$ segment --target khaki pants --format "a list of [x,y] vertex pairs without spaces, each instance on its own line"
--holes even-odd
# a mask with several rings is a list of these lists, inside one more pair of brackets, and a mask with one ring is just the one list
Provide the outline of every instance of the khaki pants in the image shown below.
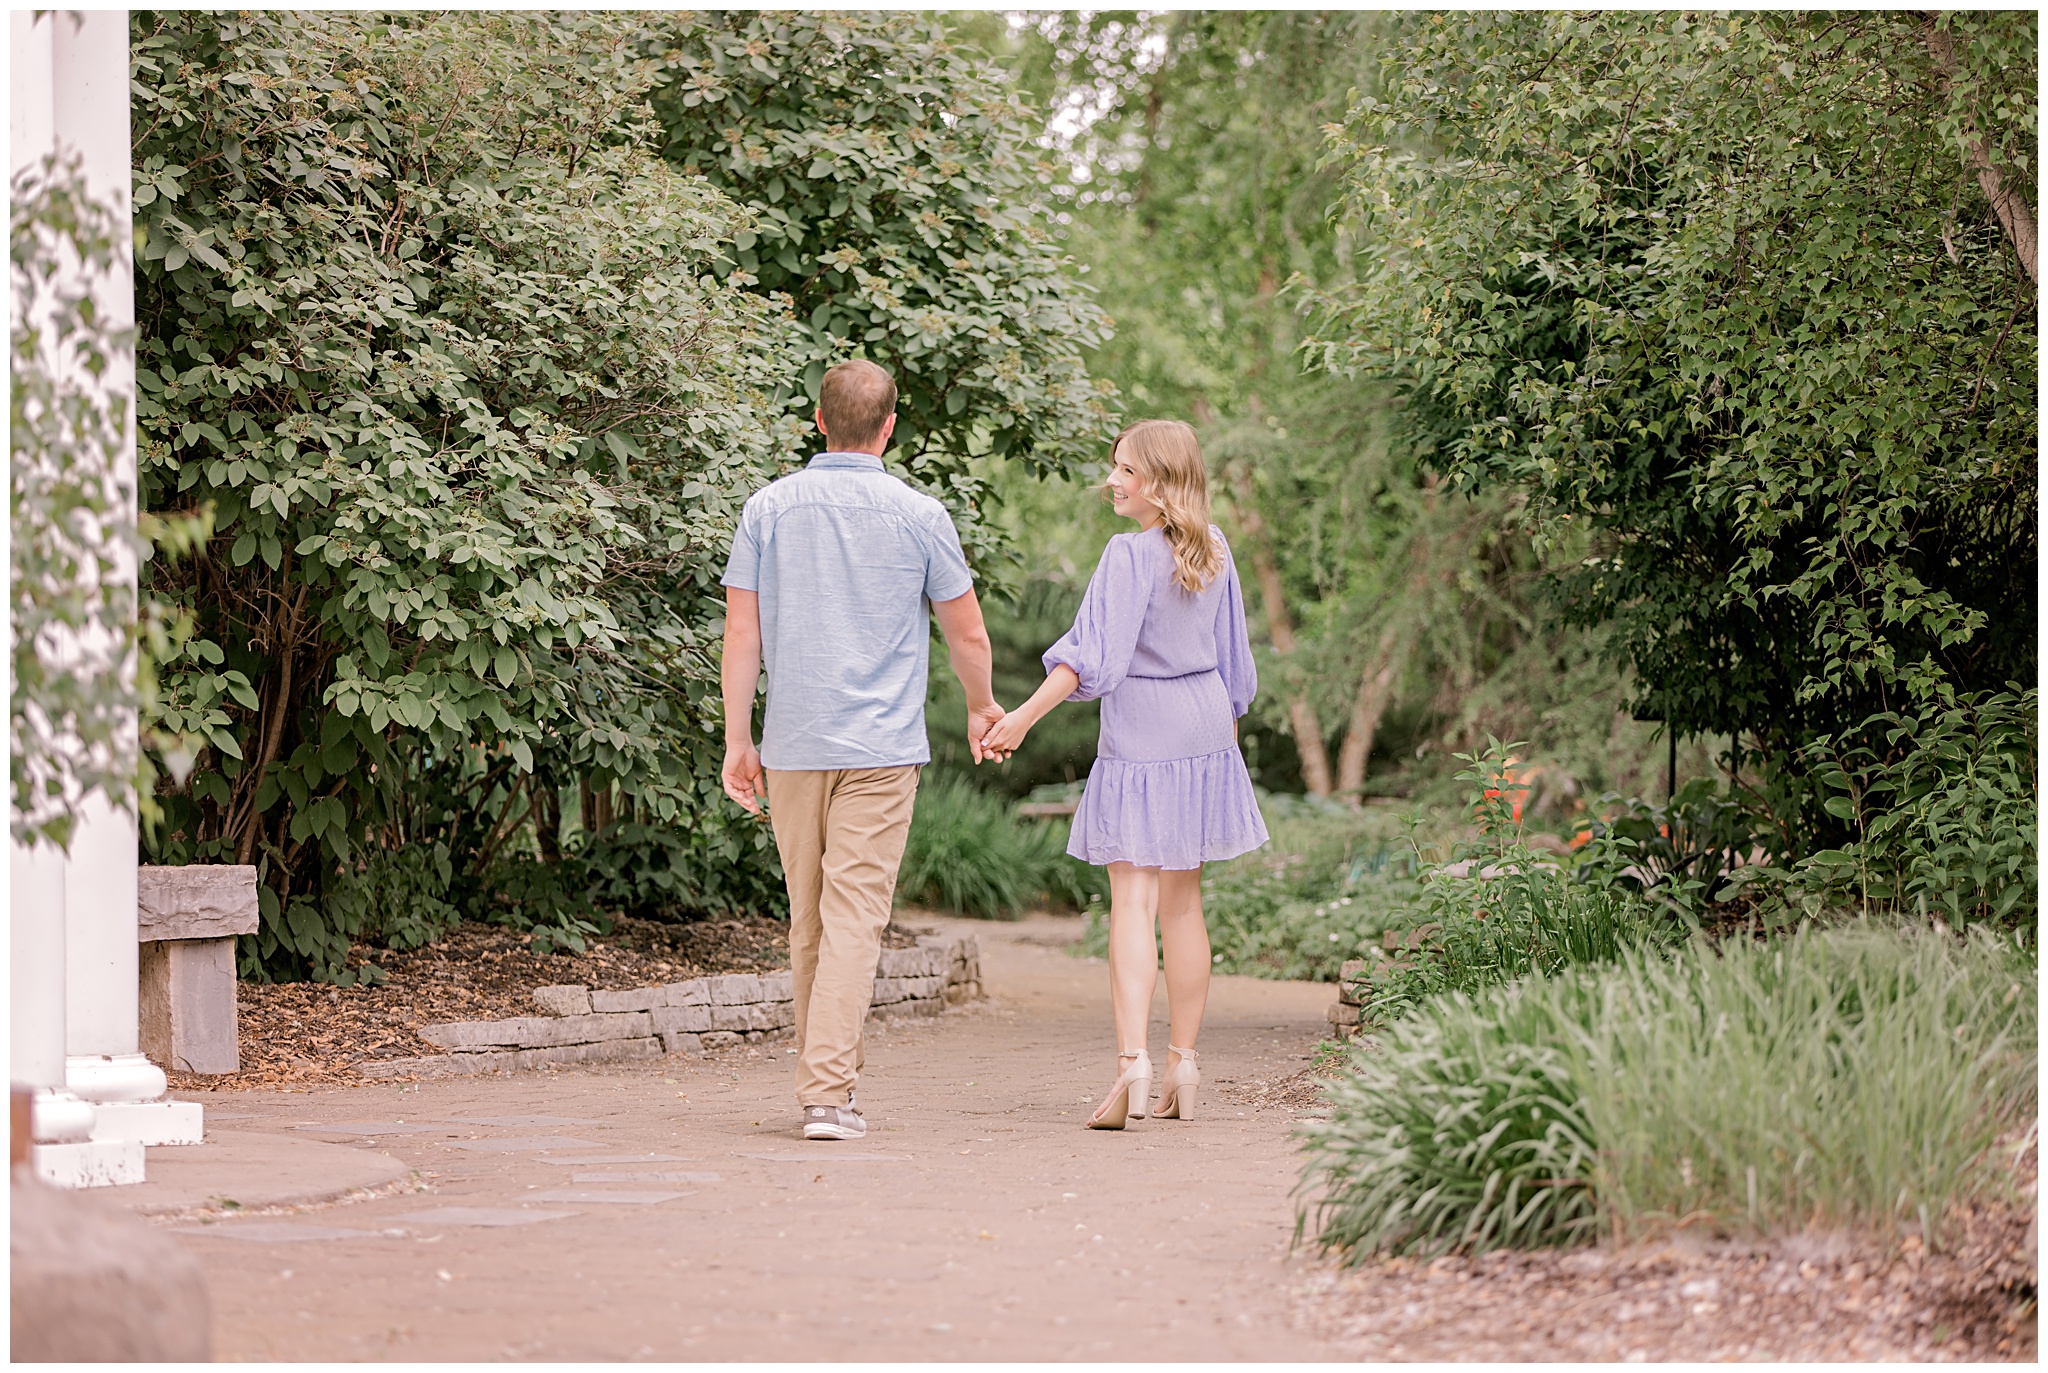
[[898,870],[907,840],[920,768],[907,765],[866,769],[765,771],[771,817],[791,902],[790,946],[798,1056],[799,1105],[847,1105],[864,1057],[864,1024],[872,999],[882,933],[890,918]]

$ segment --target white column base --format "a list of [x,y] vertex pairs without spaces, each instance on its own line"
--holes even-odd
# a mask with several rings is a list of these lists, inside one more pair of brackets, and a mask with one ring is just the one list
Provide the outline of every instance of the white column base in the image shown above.
[[46,1144],[68,1144],[85,1142],[92,1137],[95,1120],[95,1107],[67,1091],[45,1088],[37,1091],[32,1099],[30,1132],[32,1142]]
[[148,1146],[201,1144],[203,1135],[203,1108],[200,1103],[163,1100],[151,1102],[103,1103],[97,1106],[93,1141],[129,1141]]
[[66,1058],[66,1085],[75,1095],[97,1104],[155,1101],[163,1096],[169,1086],[164,1072],[139,1052],[114,1055],[71,1055]]
[[49,1185],[70,1189],[139,1184],[144,1181],[144,1146],[136,1140],[106,1139],[74,1143],[31,1145],[31,1165],[37,1178]]

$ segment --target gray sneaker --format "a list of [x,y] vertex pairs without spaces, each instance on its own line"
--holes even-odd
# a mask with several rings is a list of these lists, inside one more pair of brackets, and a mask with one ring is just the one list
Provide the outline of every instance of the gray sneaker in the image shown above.
[[849,1105],[848,1107],[828,1106],[808,1106],[803,1109],[803,1136],[809,1140],[850,1140],[864,1137],[866,1130],[864,1118]]

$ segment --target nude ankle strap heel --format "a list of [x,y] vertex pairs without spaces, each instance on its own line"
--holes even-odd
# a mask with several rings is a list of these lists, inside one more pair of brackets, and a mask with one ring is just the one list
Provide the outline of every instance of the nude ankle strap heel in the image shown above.
[[1155,1117],[1188,1120],[1193,1119],[1201,1076],[1197,1064],[1198,1055],[1192,1050],[1169,1045],[1170,1052],[1179,1055],[1179,1061],[1166,1073],[1163,1096],[1154,1112]]
[[1131,1065],[1123,1070],[1108,1096],[1086,1123],[1092,1129],[1123,1129],[1128,1121],[1143,1119],[1147,1112],[1151,1081],[1151,1065],[1146,1050],[1119,1053],[1119,1060],[1132,1060]]

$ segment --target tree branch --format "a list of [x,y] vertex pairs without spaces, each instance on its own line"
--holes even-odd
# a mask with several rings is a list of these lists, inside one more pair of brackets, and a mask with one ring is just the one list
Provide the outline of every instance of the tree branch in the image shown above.
[[[2010,173],[1994,161],[1988,141],[1978,131],[1975,119],[1965,115],[1963,122],[1963,143],[1967,161],[2013,246],[2028,281],[2037,285],[2037,225],[2032,208],[2012,185]],[[1937,17],[1929,15],[1925,25],[1927,43],[1946,92],[1953,88],[1957,67],[1953,41],[1948,31],[1939,26]]]

